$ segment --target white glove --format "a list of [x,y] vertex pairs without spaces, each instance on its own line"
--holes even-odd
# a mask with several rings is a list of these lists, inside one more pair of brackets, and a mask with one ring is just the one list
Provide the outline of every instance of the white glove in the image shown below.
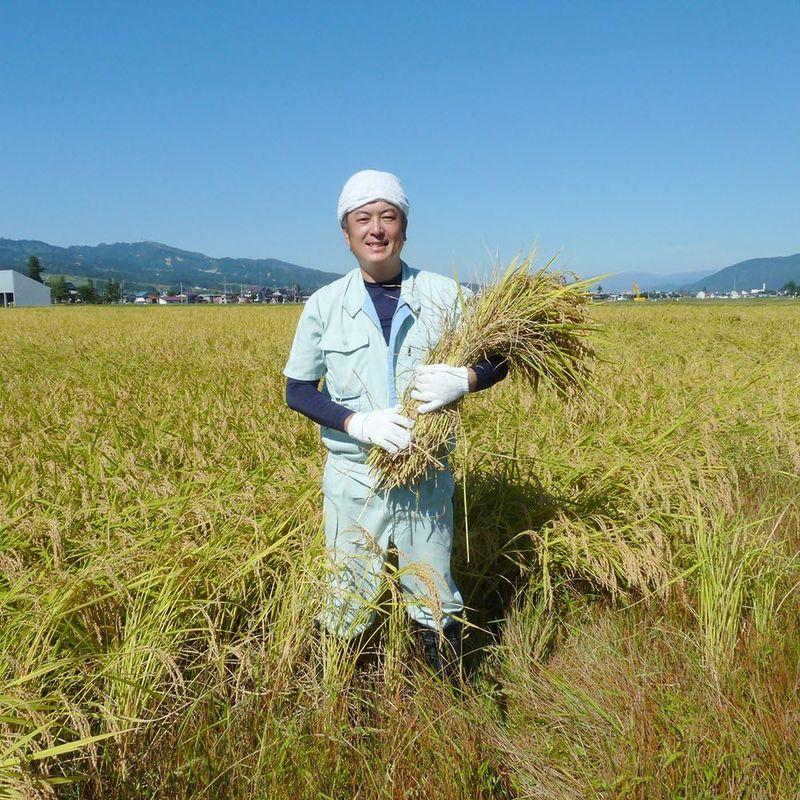
[[445,364],[419,365],[415,370],[415,386],[410,395],[412,399],[423,401],[418,408],[418,413],[425,413],[438,409],[459,399],[469,391],[469,375],[467,367],[456,367]]
[[388,409],[376,410],[364,413],[356,412],[350,417],[346,427],[349,435],[363,443],[376,445],[393,454],[410,446],[413,421],[399,413],[400,405]]

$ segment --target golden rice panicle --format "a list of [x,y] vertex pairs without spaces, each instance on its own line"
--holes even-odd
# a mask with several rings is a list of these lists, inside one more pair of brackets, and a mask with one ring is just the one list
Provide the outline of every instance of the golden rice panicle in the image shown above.
[[[470,366],[486,358],[502,357],[507,363],[510,373],[527,381],[535,390],[543,380],[567,395],[585,386],[594,352],[587,337],[594,329],[588,319],[589,296],[587,289],[592,281],[567,282],[566,275],[549,270],[552,260],[543,268],[533,271],[532,257],[510,263],[504,273],[468,299],[460,298],[461,314],[447,321],[439,342],[427,355],[425,362]],[[415,420],[413,441],[411,447],[393,456],[379,448],[373,448],[368,461],[379,474],[382,489],[406,485],[420,479],[429,467],[442,468],[441,460],[458,424],[460,401],[442,409],[423,415],[416,414],[417,402],[410,399],[410,388],[402,400],[403,413]]]

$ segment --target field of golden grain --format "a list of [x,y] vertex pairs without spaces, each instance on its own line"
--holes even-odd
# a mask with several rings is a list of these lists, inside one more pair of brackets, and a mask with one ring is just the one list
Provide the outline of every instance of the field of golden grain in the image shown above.
[[592,310],[605,329],[593,392],[564,404],[546,388],[537,395],[510,380],[468,399],[454,466],[457,479],[455,573],[471,611],[466,681],[456,690],[429,675],[413,655],[389,573],[379,630],[358,659],[332,641],[320,646],[310,635],[324,570],[320,484],[323,455],[315,426],[284,406],[282,371],[299,311],[297,307],[74,308],[10,309],[0,313],[0,798],[386,798],[795,798],[800,787],[800,303],[618,304]]

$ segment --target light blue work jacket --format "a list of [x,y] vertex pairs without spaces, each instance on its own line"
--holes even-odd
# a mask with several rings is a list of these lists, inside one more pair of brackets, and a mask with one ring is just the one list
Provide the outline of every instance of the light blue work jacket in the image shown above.
[[[417,270],[403,262],[401,291],[391,326],[390,340],[387,346],[373,303],[364,286],[361,270],[358,266],[339,279],[313,293],[303,308],[284,373],[287,377],[300,380],[325,379],[322,391],[336,402],[354,411],[366,412],[390,407],[398,403],[413,380],[415,367],[423,361],[427,350],[437,343],[447,322],[457,319],[462,309],[462,301],[472,292],[452,279],[432,272]],[[371,484],[365,464],[370,448],[337,429],[321,427],[322,439],[336,465],[326,464],[326,482],[332,469],[340,468],[343,460]]]

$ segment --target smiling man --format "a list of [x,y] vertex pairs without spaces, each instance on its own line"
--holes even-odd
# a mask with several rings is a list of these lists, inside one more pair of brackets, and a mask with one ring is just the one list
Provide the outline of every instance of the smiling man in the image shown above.
[[[416,485],[384,491],[376,489],[376,477],[366,463],[371,446],[393,453],[412,445],[413,421],[400,413],[399,401],[408,388],[424,414],[455,401],[468,392],[486,388],[506,376],[506,364],[489,360],[469,367],[440,364],[421,366],[427,350],[438,342],[445,322],[459,314],[459,292],[470,293],[448,277],[410,267],[399,257],[406,239],[409,203],[400,181],[390,173],[366,170],[354,174],[344,185],[338,202],[338,218],[345,240],[359,265],[349,273],[314,293],[303,308],[286,367],[286,404],[320,424],[322,439],[328,451],[323,477],[323,513],[331,579],[320,622],[332,633],[350,639],[371,625],[387,551],[392,546],[397,550],[403,592],[429,664],[439,672],[452,673],[460,656],[462,598],[450,572],[453,525],[453,478],[449,470],[432,471]],[[439,625],[443,626],[447,649],[440,648]]]

